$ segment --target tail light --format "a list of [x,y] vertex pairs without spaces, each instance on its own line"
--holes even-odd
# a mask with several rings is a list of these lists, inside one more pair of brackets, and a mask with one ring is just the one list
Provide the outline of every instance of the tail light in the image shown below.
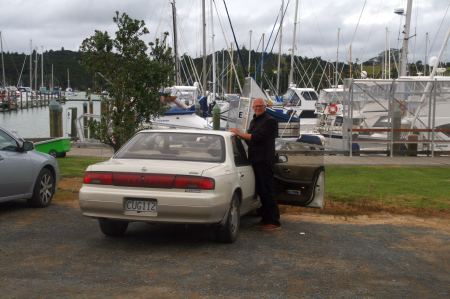
[[112,185],[113,181],[113,173],[109,172],[85,172],[84,178],[83,181],[85,184],[95,184],[108,185]]
[[215,183],[214,179],[205,177],[189,176],[176,176],[174,184],[174,188],[185,189],[194,189],[213,190],[215,187]]
[[162,174],[152,174],[130,173],[95,172],[86,172],[83,181],[86,184],[93,184],[110,185],[130,187],[164,188],[188,189],[215,190],[215,183],[214,179],[205,177]]

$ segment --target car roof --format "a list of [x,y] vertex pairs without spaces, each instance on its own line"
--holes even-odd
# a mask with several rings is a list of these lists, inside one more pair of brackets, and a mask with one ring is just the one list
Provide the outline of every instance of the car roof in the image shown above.
[[229,136],[234,134],[228,131],[211,130],[195,129],[145,129],[147,130],[142,130],[138,132],[141,133],[159,132],[164,133],[178,133],[199,134],[208,134],[224,136]]

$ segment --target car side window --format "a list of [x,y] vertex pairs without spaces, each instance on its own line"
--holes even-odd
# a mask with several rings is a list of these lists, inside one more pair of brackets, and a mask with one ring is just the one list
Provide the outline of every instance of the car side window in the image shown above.
[[234,159],[236,167],[237,166],[243,166],[248,165],[250,164],[248,158],[247,159],[247,154],[242,143],[242,141],[234,136],[232,139],[233,149]]
[[0,130],[0,150],[7,151],[16,151],[17,149],[17,142],[10,136],[4,132]]

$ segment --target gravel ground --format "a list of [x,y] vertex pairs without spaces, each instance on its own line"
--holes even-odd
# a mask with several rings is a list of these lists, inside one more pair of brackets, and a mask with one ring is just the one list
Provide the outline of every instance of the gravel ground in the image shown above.
[[57,201],[47,209],[31,209],[22,201],[0,204],[0,289],[2,298],[267,298],[350,298],[366,297],[389,298],[450,298],[450,232],[448,220],[385,215],[379,216],[348,218],[314,214],[282,215],[283,230],[270,233],[259,231],[255,225],[258,219],[253,217],[243,217],[239,240],[233,244],[218,244],[211,240],[211,232],[207,227],[195,226],[151,225],[133,222],[124,238],[106,238],[100,232],[96,221],[82,216],[75,201]]

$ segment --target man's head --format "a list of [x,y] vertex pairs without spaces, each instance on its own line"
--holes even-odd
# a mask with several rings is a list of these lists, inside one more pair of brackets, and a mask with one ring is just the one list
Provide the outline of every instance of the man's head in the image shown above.
[[266,104],[263,98],[257,98],[253,101],[252,108],[256,116],[258,116],[264,113],[266,109]]

